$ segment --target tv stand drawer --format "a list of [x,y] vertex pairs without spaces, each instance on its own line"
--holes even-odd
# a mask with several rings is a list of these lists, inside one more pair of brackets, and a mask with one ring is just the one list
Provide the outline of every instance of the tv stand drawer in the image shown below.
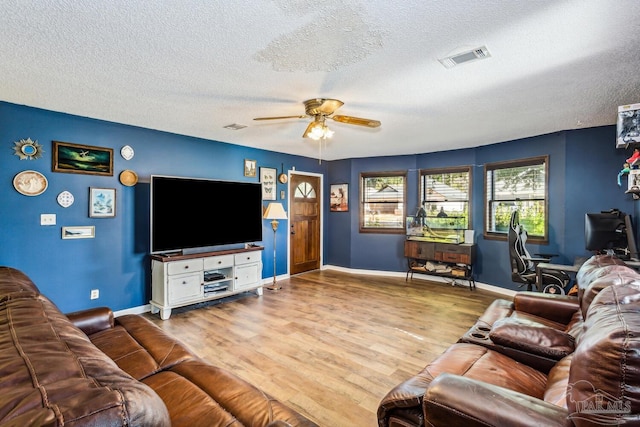
[[191,259],[193,260],[176,261],[167,263],[167,271],[168,275],[172,275],[183,274],[193,272],[197,272],[202,271],[203,267],[203,263],[201,259]]
[[241,265],[254,263],[261,262],[261,258],[262,256],[260,251],[255,252],[249,252],[245,253],[235,254],[235,265]]
[[204,270],[216,269],[221,268],[228,267],[232,267],[234,264],[234,255],[222,255],[220,256],[210,257],[204,258],[203,263],[204,261]]

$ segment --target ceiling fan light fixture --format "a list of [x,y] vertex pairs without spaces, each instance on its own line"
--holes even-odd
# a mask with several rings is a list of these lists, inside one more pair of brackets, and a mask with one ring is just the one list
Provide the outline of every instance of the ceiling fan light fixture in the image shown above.
[[314,121],[309,124],[304,132],[303,137],[307,137],[312,139],[316,141],[323,139],[327,139],[333,136],[334,132],[327,127],[325,123],[325,118],[317,116]]
[[308,135],[308,137],[312,139],[317,141],[321,139],[327,139],[332,137],[335,131],[330,130],[326,125],[322,124],[315,124],[312,128]]

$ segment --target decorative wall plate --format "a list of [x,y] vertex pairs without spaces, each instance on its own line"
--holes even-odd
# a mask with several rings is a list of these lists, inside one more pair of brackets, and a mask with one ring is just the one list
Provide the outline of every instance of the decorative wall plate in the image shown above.
[[57,197],[57,201],[59,205],[65,208],[66,208],[72,205],[74,201],[74,196],[68,191],[62,191]]
[[126,170],[122,171],[119,177],[121,183],[126,186],[131,186],[135,185],[138,181],[138,177],[136,173],[134,171],[130,170]]
[[36,159],[41,157],[43,152],[42,147],[37,141],[34,141],[29,138],[23,139],[14,143],[14,154],[20,157],[20,160],[29,159],[29,160]]
[[19,173],[14,177],[13,182],[14,188],[20,193],[27,196],[36,196],[41,194],[48,188],[48,182],[45,176],[39,172],[31,170],[27,170]]
[[128,145],[126,145],[121,148],[120,153],[122,157],[126,160],[129,160],[133,158],[135,153],[132,147]]

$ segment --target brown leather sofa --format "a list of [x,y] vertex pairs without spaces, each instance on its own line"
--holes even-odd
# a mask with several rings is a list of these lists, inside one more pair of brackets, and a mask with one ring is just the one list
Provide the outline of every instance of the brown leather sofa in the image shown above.
[[141,316],[129,315],[116,318],[108,308],[99,308],[65,315],[19,270],[0,266],[0,426],[7,426],[241,426],[312,426],[316,424],[230,372],[212,365],[200,359],[178,341]]
[[587,261],[578,273],[579,297],[549,296],[529,292],[516,295],[512,303],[507,305],[502,301],[492,304],[469,332],[416,375],[395,387],[381,400],[378,410],[379,427],[440,426],[531,426],[640,425],[640,282],[640,274],[613,259],[597,256]]

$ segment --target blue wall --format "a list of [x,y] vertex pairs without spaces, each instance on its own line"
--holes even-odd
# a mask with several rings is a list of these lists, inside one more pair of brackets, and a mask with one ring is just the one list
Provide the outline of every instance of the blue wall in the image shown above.
[[[638,214],[632,197],[624,193],[627,184],[624,178],[622,188],[617,186],[617,175],[631,150],[615,149],[615,126],[560,132],[469,149],[405,156],[358,159],[340,163],[340,167],[331,166],[330,174],[350,172],[352,187],[357,187],[360,172],[408,170],[408,213],[414,213],[418,206],[419,169],[472,165],[472,226],[475,230],[477,248],[476,281],[510,289],[519,289],[511,280],[507,243],[503,240],[487,240],[483,239],[484,215],[484,164],[549,154],[549,245],[527,244],[530,253],[556,253],[560,255],[552,260],[557,263],[572,263],[575,258],[590,255],[584,248],[584,213],[616,208],[633,215],[636,223]],[[331,228],[338,222],[342,230],[348,220],[351,228],[349,241],[351,256],[340,264],[355,269],[391,271],[406,271],[406,261],[402,258],[404,235],[358,234],[357,195],[350,197],[350,219],[334,213],[330,218]],[[343,233],[331,233],[327,247],[334,248],[347,238]]]
[[[291,169],[324,174],[325,162],[321,166],[317,160],[200,139],[0,102],[0,139],[4,148],[0,160],[0,265],[12,266],[24,271],[64,312],[105,305],[117,310],[146,305],[150,298],[148,250],[149,176],[156,174],[257,182],[259,178],[244,178],[243,163],[245,158],[257,160],[258,166]],[[52,140],[110,148],[114,148],[114,173],[112,177],[52,172]],[[89,187],[116,188],[117,213],[115,218],[90,218],[88,214]],[[42,195],[33,197],[21,195],[13,189],[12,180],[18,172],[29,169],[39,171],[47,177],[50,186]],[[38,141],[44,148],[44,157],[34,160],[21,160],[13,154],[13,142],[27,138]],[[273,277],[273,232],[268,221],[263,222],[263,277]],[[95,239],[61,240],[61,226],[95,225]],[[286,244],[288,226],[278,228],[277,245],[277,274],[287,274]],[[139,183],[131,188],[121,185],[117,176],[125,169],[135,170],[139,177]],[[57,195],[66,189],[75,196],[75,203],[66,209],[56,203]],[[40,226],[41,213],[57,214],[57,226]],[[135,157],[128,162],[119,155],[120,148],[128,144],[135,149]],[[203,210],[218,202],[233,208],[233,200],[210,200],[203,204]],[[100,289],[100,299],[89,300],[90,289]],[[287,186],[278,183],[277,194]],[[288,208],[286,199],[281,201]]]
[[[478,246],[477,281],[511,289],[518,289],[511,281],[506,241],[483,240],[484,206],[483,166],[487,163],[549,154],[550,158],[549,197],[550,245],[529,247],[531,252],[556,252],[563,255],[554,261],[569,262],[577,256],[584,256],[584,214],[616,207],[639,218],[636,205],[630,196],[617,186],[616,177],[631,150],[615,150],[615,130],[613,126],[561,132],[470,149],[412,155],[325,161],[238,146],[0,102],[0,139],[6,151],[0,157],[0,264],[22,269],[65,312],[104,304],[118,310],[145,305],[150,299],[148,245],[149,175],[159,174],[257,182],[259,178],[243,177],[244,158],[256,159],[259,166],[290,169],[324,175],[324,194],[328,196],[330,184],[349,183],[349,212],[329,212],[328,203],[324,203],[324,263],[356,269],[404,272],[407,264],[403,256],[403,235],[359,234],[358,185],[360,172],[406,170],[408,174],[408,213],[415,212],[418,205],[418,178],[420,168],[473,165],[472,221]],[[114,148],[114,177],[51,172],[51,140]],[[105,219],[88,218],[89,187],[117,188],[117,217]],[[38,197],[23,196],[13,189],[12,180],[17,173],[28,169],[38,170],[48,178],[50,188]],[[44,156],[37,160],[21,160],[13,154],[13,142],[26,138],[37,140],[44,148]],[[96,239],[61,240],[61,226],[95,225]],[[271,226],[264,221],[263,278],[273,276]],[[287,226],[278,228],[277,275],[286,274]],[[118,182],[118,174],[127,168],[138,172],[141,181],[134,187],[125,187]],[[65,209],[56,204],[56,197],[63,189],[74,193],[76,203]],[[40,213],[57,213],[57,226],[39,226]],[[135,158],[126,162],[119,154],[120,147],[129,144],[135,149]],[[100,288],[100,299],[91,301],[88,296],[93,288]],[[277,194],[288,186],[278,183]]]

